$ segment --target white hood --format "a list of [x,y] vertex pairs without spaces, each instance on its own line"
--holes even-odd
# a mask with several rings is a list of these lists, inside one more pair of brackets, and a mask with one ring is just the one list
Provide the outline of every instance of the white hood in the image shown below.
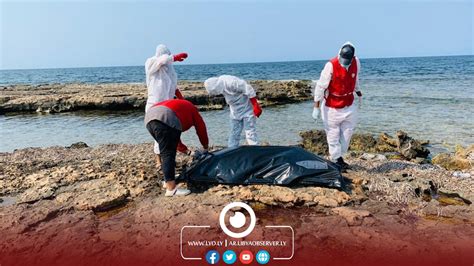
[[171,54],[170,50],[163,44],[161,44],[156,47],[156,56],[158,57],[165,54],[170,55],[171,55]]

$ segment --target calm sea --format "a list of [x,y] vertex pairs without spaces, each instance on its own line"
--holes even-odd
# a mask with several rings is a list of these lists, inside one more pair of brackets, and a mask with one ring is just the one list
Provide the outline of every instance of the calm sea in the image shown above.
[[[474,143],[474,56],[454,56],[448,57],[397,58],[385,59],[361,59],[361,85],[364,95],[364,99],[360,114],[360,121],[357,131],[377,134],[381,132],[393,133],[400,128],[417,138],[430,139],[434,152],[451,148],[456,144],[468,145]],[[90,145],[106,143],[136,143],[152,141],[142,124],[143,112],[76,112],[70,113],[45,115],[33,114],[0,116],[0,151],[11,151],[18,148],[66,145],[82,140]],[[292,79],[317,79],[326,61],[305,61],[297,62],[197,65],[176,65],[179,79],[201,81],[214,75],[231,74],[250,80],[257,79],[285,80]],[[86,83],[103,83],[144,82],[144,71],[142,66],[126,67],[76,68],[65,69],[9,70],[0,71],[0,84],[32,84],[81,82]],[[265,108],[264,113],[258,121],[258,128],[261,139],[272,144],[294,144],[299,140],[298,131],[323,127],[320,121],[314,122],[311,117],[311,101],[282,107]],[[228,128],[220,126],[228,120],[228,110],[205,112],[203,115],[208,125],[211,143],[222,145],[226,143]],[[183,136],[184,141],[194,145],[199,142],[191,131]]]

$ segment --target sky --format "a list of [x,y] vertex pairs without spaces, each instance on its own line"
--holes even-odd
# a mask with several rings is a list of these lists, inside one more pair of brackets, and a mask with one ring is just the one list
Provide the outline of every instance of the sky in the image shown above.
[[188,64],[259,62],[315,60],[332,58],[347,39],[354,43],[357,55],[362,58],[456,55],[474,55],[474,5],[472,0],[447,0],[443,1],[425,0],[403,1],[399,0],[357,1],[300,1],[296,0],[248,1],[239,0],[209,1],[44,1],[0,0],[0,69],[21,69],[143,65],[147,58],[154,55],[156,44],[165,43],[173,53],[184,52],[189,53]]

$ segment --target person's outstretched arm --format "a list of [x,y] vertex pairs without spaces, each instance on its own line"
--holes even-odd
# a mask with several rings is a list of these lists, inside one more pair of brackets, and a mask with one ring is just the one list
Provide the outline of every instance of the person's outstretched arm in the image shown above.
[[169,63],[173,62],[173,56],[171,55],[165,54],[158,57],[152,57],[147,60],[145,64],[145,68],[146,74],[151,74],[156,72],[163,66]]
[[209,141],[208,137],[207,130],[205,123],[202,117],[199,113],[196,107],[195,110],[193,117],[194,125],[194,126],[196,130],[196,134],[197,134],[201,144],[203,147],[203,148],[207,150],[208,149]]

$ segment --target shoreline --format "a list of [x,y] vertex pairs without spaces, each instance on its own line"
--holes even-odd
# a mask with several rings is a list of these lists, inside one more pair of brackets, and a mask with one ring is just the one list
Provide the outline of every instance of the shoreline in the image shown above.
[[[31,113],[53,113],[70,112],[84,110],[144,110],[146,104],[147,90],[144,83],[121,83],[99,84],[86,84],[75,83],[71,84],[16,85],[4,86],[0,93],[0,114]],[[286,81],[257,80],[249,82],[256,89],[259,100],[263,107],[303,102],[312,98],[311,94],[310,81],[298,81],[294,80]],[[185,98],[193,103],[202,111],[223,109],[225,102],[223,96],[209,97],[202,82],[180,81],[178,86]]]

